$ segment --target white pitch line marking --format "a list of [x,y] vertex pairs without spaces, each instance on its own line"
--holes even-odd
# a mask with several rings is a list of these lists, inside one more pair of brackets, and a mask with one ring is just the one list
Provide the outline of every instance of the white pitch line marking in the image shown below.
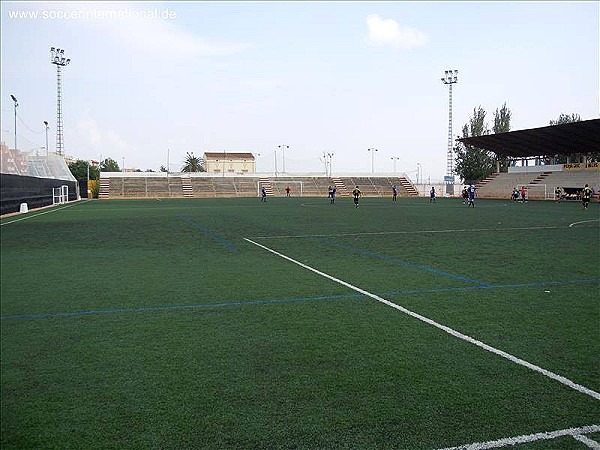
[[442,449],[440,450],[479,450],[495,448],[499,448],[507,446],[513,446],[517,444],[523,444],[541,440],[550,440],[565,436],[570,436],[574,437],[586,433],[591,433],[600,431],[600,426],[596,425],[591,425],[578,428],[574,428],[559,430],[551,432],[546,432],[501,439],[499,440],[484,442],[480,442]]
[[600,221],[600,219],[590,219],[592,220],[588,220],[572,223],[569,226],[570,228],[574,226],[575,225],[583,223],[595,222]]
[[596,399],[600,401],[600,393],[594,391],[584,386],[578,384],[562,376],[542,368],[482,342],[426,317],[405,308],[344,281],[311,267],[283,254],[251,240],[247,238],[243,239],[278,256],[326,278],[376,300],[433,326],[451,335],[475,345],[510,361],[538,372],[571,388]]
[[380,235],[407,234],[445,233],[470,232],[479,232],[492,231],[496,232],[505,231],[530,230],[545,229],[559,229],[559,226],[545,226],[543,227],[528,227],[502,228],[461,229],[439,230],[405,231],[392,231],[372,232],[350,233],[329,234],[311,235],[293,235],[271,236],[258,236],[253,238],[258,239],[272,239],[295,238],[310,238],[333,237],[359,236]]
[[600,448],[600,443],[587,437],[580,434],[575,434],[577,435],[573,435],[573,438],[581,442],[590,448],[595,450],[599,450]]
[[24,220],[36,217],[41,215],[46,214],[67,208],[79,204],[79,202],[75,202],[77,203],[70,204],[63,207],[55,208],[56,209],[51,209],[47,211],[24,217],[7,222],[0,223],[0,226],[10,224]]

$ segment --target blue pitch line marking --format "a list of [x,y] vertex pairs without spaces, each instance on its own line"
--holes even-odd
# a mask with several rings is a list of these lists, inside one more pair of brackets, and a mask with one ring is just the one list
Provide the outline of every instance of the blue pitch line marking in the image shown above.
[[184,221],[193,226],[207,236],[208,236],[234,253],[237,249],[237,246],[225,239],[217,235],[211,230],[205,227],[199,223],[193,220],[187,216],[180,216]]
[[[147,307],[112,309],[68,312],[17,315],[0,317],[1,320],[59,318],[83,316],[97,314],[102,314],[136,312],[168,311],[217,308],[235,306],[246,306],[289,303],[307,301],[317,301],[347,299],[365,297],[361,294],[338,294],[334,295],[309,297],[295,297],[283,299],[257,300],[213,303],[192,305],[171,305],[155,307]],[[434,293],[490,289],[500,289],[526,287],[557,286],[590,283],[600,283],[600,278],[589,278],[563,281],[535,282],[479,286],[473,286],[408,290],[387,291],[375,294],[380,296],[399,295],[420,295]]]
[[261,227],[278,232],[282,230],[289,234],[294,234],[305,237],[309,240],[315,242],[332,247],[334,247],[382,260],[406,266],[417,270],[426,271],[434,274],[483,287],[492,286],[487,283],[452,274],[426,266],[416,265],[398,258],[390,257],[366,250],[355,247],[334,242],[329,239],[316,237],[290,229],[272,226],[261,223]]
[[347,250],[367,256],[393,263],[400,264],[415,269],[428,272],[445,277],[477,285],[483,287],[490,287],[491,285],[487,283],[452,274],[436,269],[430,267],[413,264],[398,258],[385,256],[371,251],[358,248],[353,246],[341,244],[318,238],[314,240],[325,243],[327,245]]

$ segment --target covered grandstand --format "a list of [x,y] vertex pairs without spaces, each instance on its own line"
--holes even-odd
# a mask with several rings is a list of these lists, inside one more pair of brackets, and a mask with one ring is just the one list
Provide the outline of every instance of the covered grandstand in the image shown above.
[[26,203],[30,209],[51,205],[57,202],[55,192],[56,188],[67,193],[68,201],[76,200],[78,196],[77,191],[77,182],[68,167],[63,157],[53,153],[43,156],[33,152],[25,152],[15,149],[11,149],[3,143],[0,147],[0,215],[18,212],[21,204]]
[[[600,152],[600,119],[590,120],[516,131],[457,139],[464,144],[490,151],[500,157],[506,157],[513,162],[508,168],[508,172],[495,173],[478,184],[478,196],[485,198],[509,198],[513,189],[525,186],[530,199],[554,199],[554,188],[560,187],[566,199],[577,200],[582,189],[587,183],[596,193],[600,192],[600,163],[596,160]],[[557,163],[559,156],[566,156],[568,163]]]

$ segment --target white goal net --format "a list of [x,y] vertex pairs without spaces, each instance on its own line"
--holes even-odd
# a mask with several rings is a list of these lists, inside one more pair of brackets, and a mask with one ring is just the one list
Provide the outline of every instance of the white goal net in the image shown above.
[[548,191],[546,184],[529,184],[525,186],[526,191],[525,200],[551,200],[554,198],[554,194],[553,190]]

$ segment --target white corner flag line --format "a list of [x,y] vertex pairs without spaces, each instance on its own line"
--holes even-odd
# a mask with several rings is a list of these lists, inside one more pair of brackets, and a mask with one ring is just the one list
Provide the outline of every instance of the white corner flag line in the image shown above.
[[510,361],[538,372],[571,388],[594,398],[600,401],[600,393],[594,391],[576,383],[564,377],[549,371],[484,343],[461,333],[455,330],[385,299],[325,273],[311,267],[265,246],[246,238],[243,239],[278,256],[304,268],[364,295],[372,298],[404,313],[444,331],[449,334],[500,356]]

